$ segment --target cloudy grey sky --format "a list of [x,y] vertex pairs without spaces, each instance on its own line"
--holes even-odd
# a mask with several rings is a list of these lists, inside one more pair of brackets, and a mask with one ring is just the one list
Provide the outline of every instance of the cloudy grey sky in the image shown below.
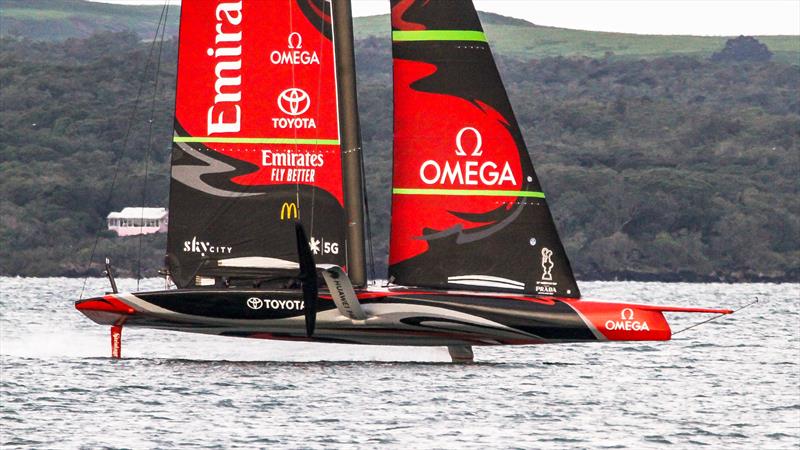
[[[577,29],[645,34],[737,35],[770,35],[783,34],[800,35],[800,0],[474,0],[478,9],[524,19],[540,25]],[[389,13],[389,0],[352,0],[354,14],[359,16]],[[163,4],[165,0],[91,0],[125,4]],[[179,4],[180,0],[169,0]]]

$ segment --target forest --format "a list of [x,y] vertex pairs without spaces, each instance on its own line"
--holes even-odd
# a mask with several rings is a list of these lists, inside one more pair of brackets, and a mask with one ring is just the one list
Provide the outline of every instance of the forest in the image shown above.
[[[663,56],[650,58],[584,57],[540,57],[498,56],[498,63],[532,157],[579,280],[750,281],[797,281],[800,276],[800,147],[800,64],[762,58],[730,57],[721,48],[715,56]],[[104,230],[107,212],[127,206],[166,206],[177,50],[175,39],[156,44],[126,30],[58,41],[5,37],[0,42],[0,275],[43,276],[99,275],[99,258],[109,255],[122,275],[154,276],[163,265],[165,235],[122,239]],[[357,41],[358,83],[376,275],[384,277],[389,227],[392,131],[391,49],[385,39],[366,37]],[[93,266],[87,265],[96,243]]]

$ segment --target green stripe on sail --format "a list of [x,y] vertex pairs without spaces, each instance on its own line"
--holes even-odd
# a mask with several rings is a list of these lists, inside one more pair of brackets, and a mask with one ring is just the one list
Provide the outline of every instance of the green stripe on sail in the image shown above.
[[476,31],[454,30],[421,30],[419,31],[392,31],[392,37],[393,41],[471,41],[488,42],[484,32]]
[[393,194],[400,195],[431,195],[454,196],[493,196],[514,197],[545,198],[544,192],[530,191],[508,190],[484,190],[462,189],[424,189],[402,188],[393,188]]
[[250,138],[218,137],[190,136],[186,137],[180,136],[173,137],[173,142],[186,143],[218,143],[241,144],[278,144],[301,145],[339,145],[339,139],[301,139],[279,138]]

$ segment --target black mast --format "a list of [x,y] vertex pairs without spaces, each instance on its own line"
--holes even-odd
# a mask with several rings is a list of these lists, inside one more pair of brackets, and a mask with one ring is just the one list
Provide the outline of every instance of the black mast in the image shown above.
[[332,16],[338,90],[340,129],[340,143],[342,151],[344,195],[344,202],[346,221],[347,251],[347,264],[348,274],[353,285],[358,287],[365,286],[367,282],[364,225],[364,207],[362,169],[361,159],[362,155],[357,99],[353,30],[350,0],[332,0]]

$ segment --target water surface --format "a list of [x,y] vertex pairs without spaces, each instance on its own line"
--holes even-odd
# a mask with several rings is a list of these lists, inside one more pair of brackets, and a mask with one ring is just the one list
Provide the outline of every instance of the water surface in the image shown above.
[[[374,347],[276,342],[125,328],[122,361],[109,360],[109,330],[86,319],[71,306],[81,289],[82,280],[61,278],[0,278],[0,357],[0,446],[7,448],[187,447],[192,448],[510,448],[728,448],[800,449],[800,285],[593,282],[580,285],[586,298],[691,306],[736,307],[758,296],[762,302],[738,313],[683,333],[666,343],[575,344],[475,349],[477,365],[451,365],[445,348]],[[710,316],[703,315],[669,315],[675,331]],[[91,279],[85,295],[95,295],[106,289],[106,280]],[[141,288],[161,288],[160,280],[146,280]],[[135,281],[120,280],[120,288],[135,289]]]

